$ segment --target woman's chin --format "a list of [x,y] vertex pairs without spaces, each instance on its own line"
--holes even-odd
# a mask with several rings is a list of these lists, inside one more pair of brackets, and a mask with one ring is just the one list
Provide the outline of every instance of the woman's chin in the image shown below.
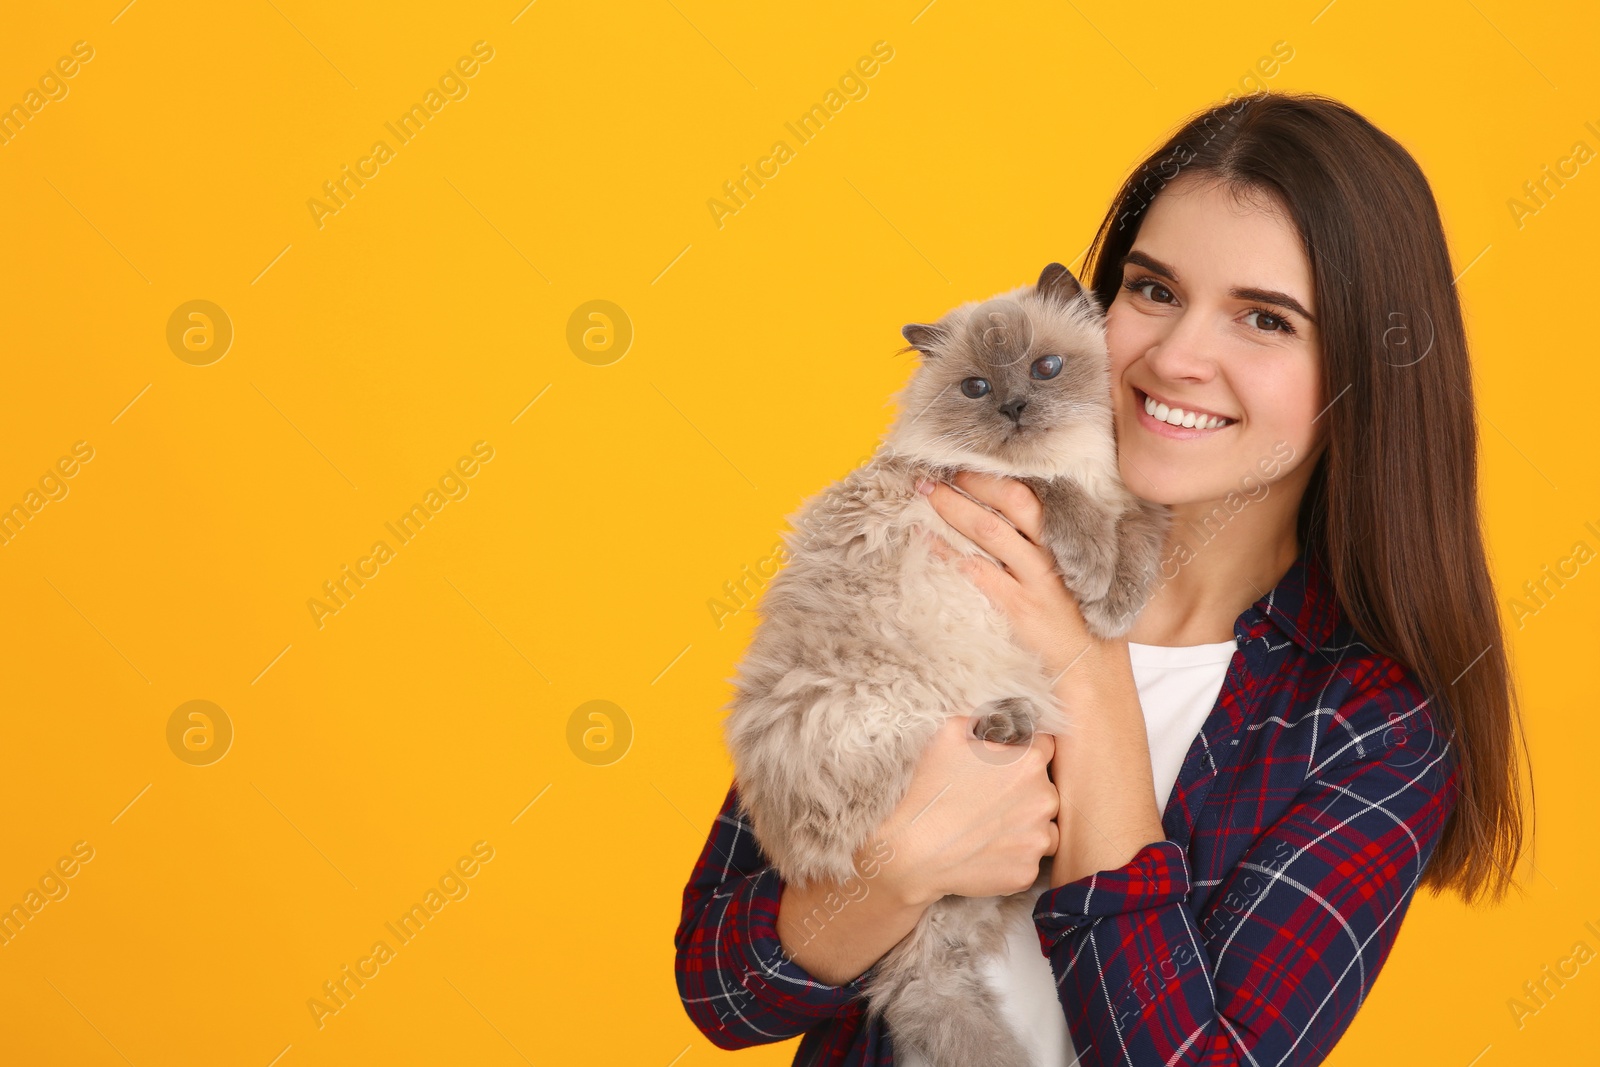
[[1119,473],[1127,489],[1137,497],[1153,503],[1168,505],[1175,503],[1182,495],[1178,488],[1183,484],[1183,475],[1179,472],[1167,472],[1161,465],[1150,463],[1140,457],[1132,457],[1119,453]]

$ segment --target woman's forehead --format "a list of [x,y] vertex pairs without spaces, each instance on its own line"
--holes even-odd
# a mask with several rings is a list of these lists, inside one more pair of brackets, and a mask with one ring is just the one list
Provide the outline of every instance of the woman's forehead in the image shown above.
[[1268,288],[1296,292],[1302,302],[1310,301],[1312,285],[1311,266],[1295,224],[1274,198],[1258,190],[1243,194],[1218,182],[1178,181],[1160,191],[1146,212],[1131,250],[1168,266],[1173,280],[1183,284],[1229,287]]

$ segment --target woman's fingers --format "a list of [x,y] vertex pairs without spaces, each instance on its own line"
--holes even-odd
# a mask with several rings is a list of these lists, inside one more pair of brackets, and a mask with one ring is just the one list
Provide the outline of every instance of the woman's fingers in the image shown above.
[[953,477],[953,484],[983,503],[999,511],[1028,540],[1037,544],[1042,528],[1042,506],[1037,496],[1029,486],[1015,478],[979,472],[962,470]]
[[907,850],[919,866],[919,886],[924,895],[996,896],[1020,891],[1037,879],[1041,856],[1054,855],[1060,847],[1059,794],[1048,778],[1048,767],[1055,754],[1056,737],[1036,731],[1029,741],[1006,746],[973,738],[973,727],[984,720],[978,716],[950,716],[920,759],[911,786],[895,816],[898,821],[917,821],[917,834],[905,839]]
[[[1010,522],[967,497],[945,482],[934,482],[928,495],[930,503],[948,524],[1001,562],[1013,575],[1035,577],[1054,567],[1050,555]],[[1016,483],[1029,497],[1033,495],[1026,486]]]

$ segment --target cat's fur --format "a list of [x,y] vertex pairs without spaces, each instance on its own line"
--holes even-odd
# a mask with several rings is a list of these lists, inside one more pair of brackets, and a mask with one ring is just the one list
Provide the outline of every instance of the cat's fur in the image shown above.
[[[725,727],[738,789],[763,851],[789,884],[857,878],[852,858],[903,799],[922,749],[948,716],[984,715],[978,734],[993,741],[1024,742],[1037,730],[1063,734],[1069,725],[1039,658],[1013,642],[1009,621],[953,562],[933,557],[918,531],[935,531],[964,555],[988,555],[943,520],[914,486],[921,476],[947,480],[962,469],[1019,477],[1043,503],[1042,537],[1092,631],[1103,638],[1125,634],[1148,594],[1169,519],[1167,509],[1136,498],[1122,485],[1117,471],[1103,308],[1064,266],[1051,263],[1035,285],[959,306],[933,324],[910,324],[902,332],[922,361],[899,397],[899,416],[871,460],[805,503],[785,533],[788,563],[762,594],[759,624],[739,669]],[[883,1014],[898,1045],[916,1047],[938,1067],[1027,1067],[1026,1051],[1008,1027],[978,967],[983,957],[1004,951],[1004,924],[1030,920],[1030,902],[1048,875],[1048,856],[1031,891],[987,899],[949,895],[930,906],[911,933],[883,957],[865,985],[870,1012]],[[1047,381],[1030,375],[1035,361],[1048,354],[1062,357],[1060,372]],[[970,377],[990,382],[989,394],[970,399],[961,386]]]

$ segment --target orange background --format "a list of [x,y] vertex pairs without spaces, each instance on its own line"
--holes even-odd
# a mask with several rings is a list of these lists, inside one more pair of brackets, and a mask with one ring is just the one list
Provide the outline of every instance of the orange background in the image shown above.
[[[1508,1003],[1600,926],[1590,792],[1598,736],[1588,677],[1600,628],[1600,571],[1587,563],[1534,615],[1515,619],[1511,599],[1600,528],[1590,399],[1600,393],[1588,319],[1600,184],[1587,157],[1535,213],[1509,204],[1581,142],[1600,150],[1592,5],[1294,3],[1175,9],[1109,4],[840,3],[791,9],[698,0],[416,5],[111,1],[18,7],[0,35],[0,106],[47,95],[0,147],[5,378],[0,394],[0,505],[38,503],[0,549],[5,675],[0,907],[53,890],[0,954],[0,1061],[80,1064],[682,1063],[727,1059],[687,1022],[671,974],[680,891],[731,776],[719,720],[754,614],[717,620],[710,602],[772,551],[786,515],[873,450],[909,364],[898,327],[1031,280],[1052,258],[1075,264],[1125,170],[1193,110],[1259,84],[1344,98],[1410,147],[1434,182],[1461,276],[1477,375],[1487,530],[1526,705],[1540,805],[1537,871],[1523,861],[1524,895],[1492,910],[1419,897],[1380,979],[1330,1063],[1548,1064],[1593,1047],[1600,981],[1591,962],[1519,1026]],[[785,131],[881,40],[893,53],[808,144]],[[783,138],[794,150],[755,197],[719,222],[706,203]],[[440,911],[386,962],[371,961],[373,942],[433,889]],[[597,299],[613,304],[611,348],[568,341],[573,312]],[[337,1014],[307,1007],[347,965],[375,974]],[[370,576],[331,614],[307,606],[350,566]],[[336,212],[308,207],[347,166],[369,168]],[[434,489],[438,508],[405,544],[387,529]],[[386,127],[439,88],[424,128],[402,144]],[[738,1053],[741,1063],[788,1064],[791,1043]],[[57,84],[46,77],[80,40],[93,54]],[[594,700],[611,703],[610,735],[583,736]],[[93,452],[67,479],[48,476],[78,441]],[[480,441],[493,452],[469,477],[451,473]],[[221,310],[202,323],[173,313],[199,299]],[[493,55],[446,79],[479,40]]]

